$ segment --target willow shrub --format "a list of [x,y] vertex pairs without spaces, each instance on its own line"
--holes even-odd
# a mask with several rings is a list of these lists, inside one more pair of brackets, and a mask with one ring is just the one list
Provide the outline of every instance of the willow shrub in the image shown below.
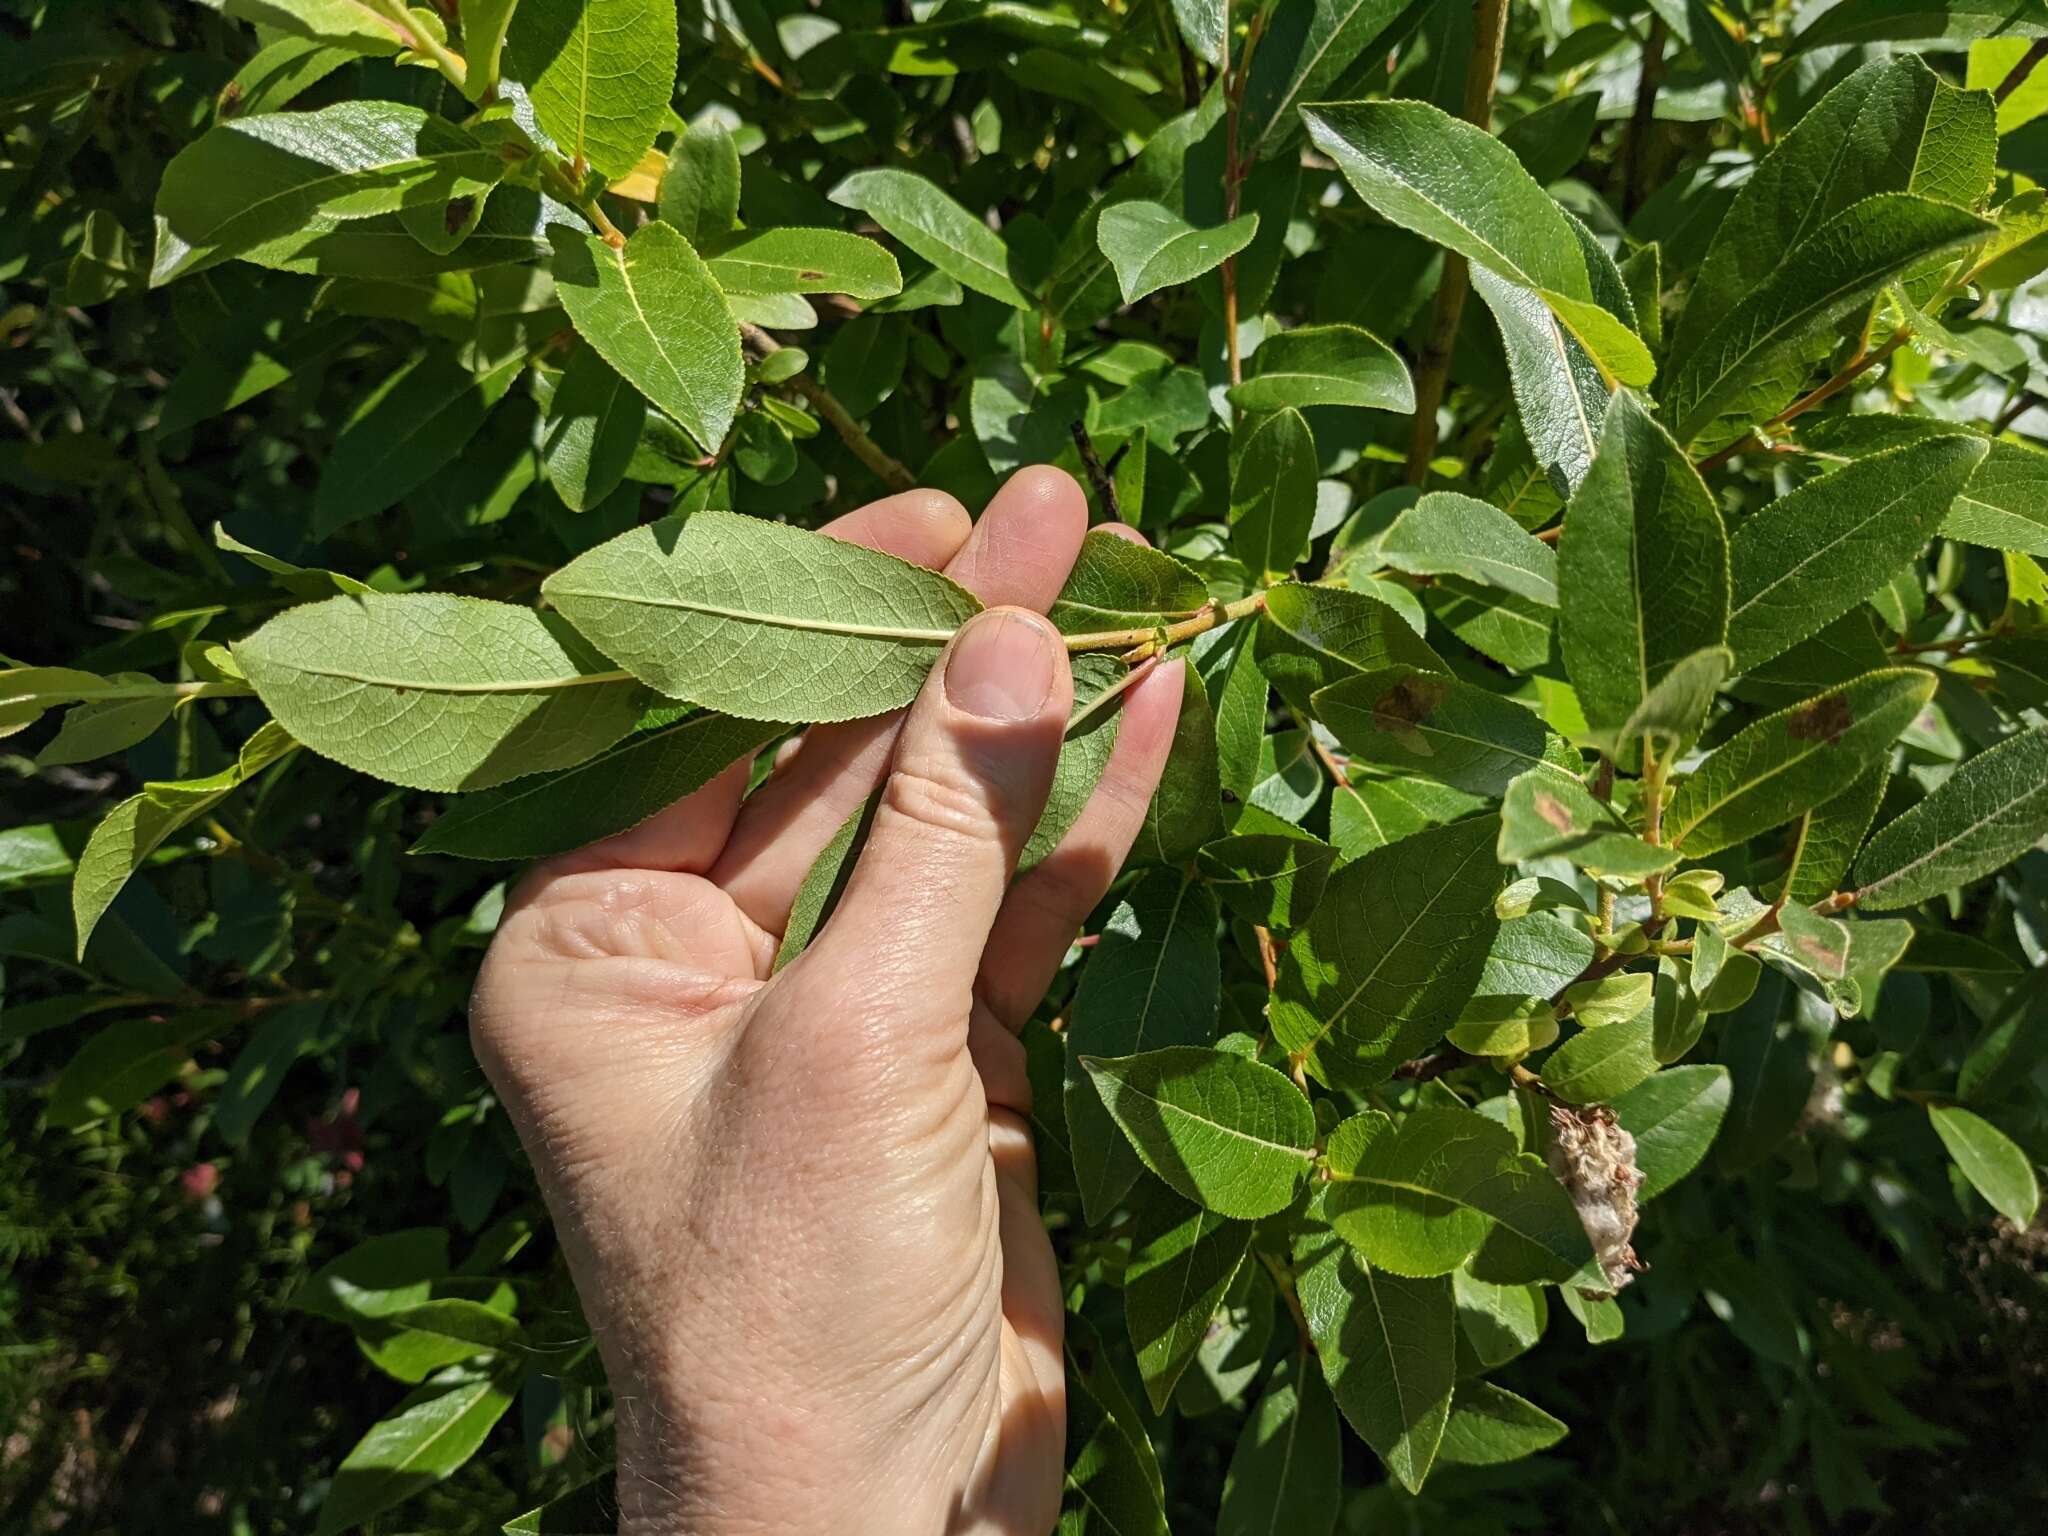
[[[367,1075],[374,1112],[418,1132],[386,1160],[445,1189],[445,1224],[385,1232],[326,1260],[289,1298],[394,1381],[325,1487],[317,1530],[475,1526],[480,1496],[396,1507],[483,1454],[491,1497],[532,1503],[571,1474],[493,1450],[568,1413],[602,1461],[607,1399],[527,1177],[461,1044],[465,978],[517,865],[618,831],[804,725],[900,709],[977,599],[942,576],[809,531],[830,512],[918,483],[979,503],[1018,466],[1063,463],[1151,548],[1093,533],[1052,615],[1074,655],[1078,704],[1033,859],[1054,846],[1104,765],[1135,668],[1185,656],[1197,678],[1141,845],[1029,1032],[1043,1188],[1072,1303],[1067,1531],[1331,1530],[1341,1511],[1486,1506],[1508,1484],[1483,1470],[1616,1430],[1514,1363],[1732,1329],[1720,1367],[1787,1415],[1761,1470],[1831,1519],[1868,1507],[1914,1419],[1869,1372],[1845,1386],[1857,1311],[1900,1316],[1888,1268],[1940,1286],[1944,1233],[2037,1212],[2048,768],[2048,480],[2039,329],[2048,18],[2027,4],[1347,0],[1048,5],[544,0],[224,0],[188,7],[14,1],[6,50],[9,324],[34,341],[6,472],[26,491],[99,509],[67,588],[87,613],[16,634],[0,701],[29,793],[73,808],[5,835],[8,1050],[35,1064],[44,1133],[99,1145],[177,1085],[214,1171],[251,1156],[282,1085]],[[861,842],[858,816],[815,869],[782,954],[802,948]],[[609,1506],[601,1477],[506,1529],[590,1530]]]

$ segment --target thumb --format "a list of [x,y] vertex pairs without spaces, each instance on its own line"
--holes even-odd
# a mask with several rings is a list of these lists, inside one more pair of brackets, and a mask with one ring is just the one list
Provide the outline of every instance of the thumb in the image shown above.
[[831,919],[800,963],[844,994],[847,977],[863,978],[858,993],[917,1026],[966,1019],[982,951],[1019,853],[1044,808],[1071,705],[1072,682],[1063,642],[1046,618],[1026,610],[1002,607],[976,617],[956,635],[914,704],[904,725],[863,852]]

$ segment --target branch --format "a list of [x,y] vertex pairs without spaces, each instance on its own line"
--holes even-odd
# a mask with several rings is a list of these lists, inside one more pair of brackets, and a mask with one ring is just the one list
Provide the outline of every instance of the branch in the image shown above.
[[[916,488],[917,480],[911,471],[882,448],[834,395],[807,375],[800,373],[787,382],[830,425],[862,463],[892,490],[903,491]],[[758,326],[742,321],[740,328],[743,339],[764,358],[782,349],[781,344]]]
[[[1438,442],[1436,415],[1446,393],[1451,354],[1469,287],[1469,276],[1464,258],[1446,250],[1427,339],[1415,377],[1416,404],[1406,470],[1407,484],[1425,484]],[[1490,129],[1495,86],[1504,46],[1508,0],[1474,0],[1474,47],[1466,79],[1463,116],[1484,131]]]
[[1641,203],[1648,166],[1649,139],[1654,130],[1654,106],[1663,71],[1664,53],[1668,38],[1667,24],[1661,15],[1653,13],[1644,51],[1637,90],[1626,143],[1623,194],[1624,217],[1633,216]]
[[1228,605],[1213,602],[1189,618],[1170,625],[1142,627],[1065,636],[1066,649],[1071,653],[1130,649],[1121,658],[1128,662],[1136,662],[1164,652],[1173,645],[1264,609],[1267,593],[1261,590]]
[[1268,1269],[1293,1318],[1304,1354],[1316,1353],[1316,1346],[1296,1290],[1292,1272],[1278,1260],[1263,1250],[1259,1250],[1258,1256]]
[[1083,466],[1107,517],[1116,522],[1123,521],[1114,481],[1111,474],[1099,457],[1084,422],[1078,419],[1070,422],[1070,431]]
[[1696,467],[1702,475],[1721,466],[1746,449],[1769,446],[1758,434],[1773,427],[1785,424],[1839,393],[1869,370],[1885,361],[1913,337],[1910,329],[1902,327],[1874,352],[1860,349],[1836,374],[1753,431],[1700,462]]
[[2021,87],[2044,57],[2048,57],[2048,38],[2040,38],[2035,40],[1995,89],[1994,102],[2001,105]]
[[458,91],[467,94],[467,68],[464,60],[411,21],[399,0],[368,0],[368,8],[382,20],[396,29],[410,50],[429,60]]
[[[1242,185],[1246,172],[1239,155],[1239,119],[1249,63],[1262,29],[1263,12],[1255,14],[1247,28],[1245,44],[1235,70],[1231,70],[1226,2],[1226,24],[1222,63],[1226,109],[1226,152],[1224,173],[1225,223],[1238,216]],[[1242,383],[1242,360],[1238,333],[1239,321],[1236,259],[1234,254],[1223,261],[1220,272],[1230,385]]]

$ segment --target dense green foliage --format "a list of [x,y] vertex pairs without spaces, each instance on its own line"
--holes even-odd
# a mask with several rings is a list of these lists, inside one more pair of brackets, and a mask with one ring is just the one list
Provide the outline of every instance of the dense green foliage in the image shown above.
[[[900,708],[978,600],[945,578],[810,531],[884,490],[932,484],[975,508],[1019,465],[1062,463],[1153,548],[1094,534],[1052,616],[1074,650],[1078,710],[1032,859],[1051,849],[1103,769],[1130,669],[1171,653],[1198,676],[1146,834],[1029,1030],[1044,1197],[1072,1308],[1067,1532],[1864,1529],[1888,1510],[1925,1529],[2024,1528],[2048,1489],[2010,1435],[2048,1409],[2037,1164],[2048,1158],[2048,452],[2048,201],[2048,10],[2027,0],[1125,0],[719,0],[0,0],[0,473],[10,525],[0,574],[5,1141],[0,1147],[0,1529],[605,1530],[611,1402],[527,1167],[468,1050],[464,998],[519,863],[620,831],[793,728]],[[824,922],[859,819],[814,870],[784,954]]]

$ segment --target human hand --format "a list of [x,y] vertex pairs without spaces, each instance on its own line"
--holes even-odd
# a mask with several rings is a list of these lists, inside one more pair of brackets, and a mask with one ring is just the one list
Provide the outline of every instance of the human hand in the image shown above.
[[[905,492],[844,516],[825,531],[945,571],[991,606],[956,637],[906,715],[817,727],[751,798],[743,762],[636,829],[535,868],[510,901],[478,981],[471,1018],[477,1052],[532,1156],[617,1397],[623,1533],[994,1532],[1042,1536],[1057,1520],[1064,1442],[1063,1308],[1054,1256],[1039,1218],[1022,1027],[1136,836],[1168,751],[1184,682],[1179,662],[1157,666],[1127,692],[1117,745],[1097,791],[1056,851],[1012,885],[1011,869],[1045,802],[1072,695],[1065,650],[1043,613],[1065,580],[1086,530],[1085,500],[1066,474],[1039,468],[1012,477],[976,524],[943,493]],[[866,848],[834,914],[802,956],[772,976],[772,961],[798,887],[821,849],[887,775]]]

